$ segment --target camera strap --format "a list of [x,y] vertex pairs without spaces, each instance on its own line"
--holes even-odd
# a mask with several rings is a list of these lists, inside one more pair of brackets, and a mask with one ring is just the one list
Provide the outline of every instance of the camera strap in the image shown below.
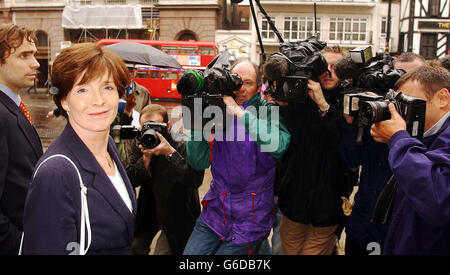
[[[89,215],[89,211],[87,201],[87,188],[84,184],[79,170],[72,160],[68,157],[64,155],[60,154],[56,154],[48,157],[39,164],[34,173],[33,178],[35,177],[40,167],[47,161],[53,158],[57,157],[61,157],[65,159],[70,162],[75,169],[77,173],[80,185],[81,195],[81,210],[80,233],[80,241],[78,251],[75,251],[80,255],[85,255],[90,247],[92,234],[91,233],[91,229]],[[24,233],[22,233],[19,251],[18,255],[22,254],[23,245]],[[87,230],[87,237],[88,241],[86,249],[85,247],[85,242],[86,228]]]
[[381,224],[388,224],[391,216],[393,203],[395,198],[396,192],[398,188],[398,182],[392,175],[388,183],[384,187],[376,203],[373,213],[372,217],[371,222],[375,222]]

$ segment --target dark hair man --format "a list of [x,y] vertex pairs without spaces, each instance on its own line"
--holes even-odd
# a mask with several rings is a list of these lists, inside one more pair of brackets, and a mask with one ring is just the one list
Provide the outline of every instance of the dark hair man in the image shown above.
[[423,140],[413,139],[406,130],[405,121],[397,112],[393,104],[389,105],[391,119],[374,124],[371,129],[371,133],[376,141],[387,143],[389,147],[389,162],[394,176],[398,183],[398,188],[396,192],[384,250],[384,254],[450,254],[450,248],[450,138],[450,73],[442,68],[427,66],[422,66],[402,76],[396,83],[396,90],[410,96],[418,97],[426,100],[425,129]]
[[39,64],[35,58],[37,50],[35,44],[36,39],[33,31],[13,24],[0,25],[0,129],[0,185],[0,254],[18,254],[23,226],[22,220],[25,200],[34,167],[43,152],[41,142],[37,133],[31,122],[31,118],[20,96],[21,89],[33,86]]

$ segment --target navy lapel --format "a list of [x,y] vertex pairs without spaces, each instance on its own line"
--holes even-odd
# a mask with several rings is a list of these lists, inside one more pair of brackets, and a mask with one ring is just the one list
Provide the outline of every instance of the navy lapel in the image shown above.
[[35,128],[30,124],[28,120],[20,109],[7,95],[0,91],[0,100],[4,105],[11,113],[17,117],[17,122],[19,127],[28,141],[31,145],[38,159],[42,156],[43,152],[41,141],[37,132]]
[[[68,147],[73,155],[75,156],[77,165],[79,165],[82,170],[82,176],[84,183],[87,187],[96,189],[117,213],[126,221],[129,231],[133,234],[134,223],[135,215],[130,211],[106,174],[97,161],[94,156],[83,142],[74,131],[69,122],[62,134],[66,136]],[[129,193],[130,193],[128,185],[131,185],[125,173],[125,176],[121,173]],[[134,192],[129,195],[133,204],[133,212],[136,207],[135,205]],[[89,172],[92,177],[88,177],[84,172]],[[108,150],[111,153],[110,145],[108,145]],[[89,193],[88,195],[88,204],[89,202]]]

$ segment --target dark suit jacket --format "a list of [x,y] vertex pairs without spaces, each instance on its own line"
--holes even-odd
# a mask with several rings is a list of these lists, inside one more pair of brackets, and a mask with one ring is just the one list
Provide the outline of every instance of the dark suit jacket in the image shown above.
[[[24,254],[70,254],[79,242],[80,233],[81,197],[79,181],[75,168],[65,159],[58,157],[47,161],[39,169],[31,183],[30,190],[25,204],[24,221]],[[124,181],[133,206],[133,213],[129,210],[110,180],[93,155],[68,123],[62,134],[58,137],[41,158],[39,163],[49,156],[56,154],[63,154],[70,158],[76,165],[87,188],[87,198],[92,235],[92,242],[89,249],[88,254],[129,254],[133,237],[136,203],[134,191],[118,155],[112,138],[109,139],[108,151],[115,162]]]
[[43,152],[41,142],[35,128],[30,124],[25,116],[18,106],[4,93],[0,91],[0,254],[17,254],[19,249],[21,235],[23,228],[22,223],[24,204],[33,170],[36,163]]

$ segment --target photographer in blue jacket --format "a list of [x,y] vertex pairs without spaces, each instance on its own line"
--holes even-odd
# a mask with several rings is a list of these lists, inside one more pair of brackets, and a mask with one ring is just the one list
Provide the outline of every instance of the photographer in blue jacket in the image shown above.
[[389,105],[391,119],[374,124],[371,129],[371,134],[376,141],[387,143],[389,147],[389,162],[394,176],[398,183],[398,188],[395,195],[387,236],[384,249],[384,254],[450,254],[450,91],[450,73],[441,67],[422,66],[411,71],[401,77],[396,84],[396,90],[410,96],[426,99],[426,106],[424,136],[422,140],[412,138],[406,130],[406,124],[393,105]]

